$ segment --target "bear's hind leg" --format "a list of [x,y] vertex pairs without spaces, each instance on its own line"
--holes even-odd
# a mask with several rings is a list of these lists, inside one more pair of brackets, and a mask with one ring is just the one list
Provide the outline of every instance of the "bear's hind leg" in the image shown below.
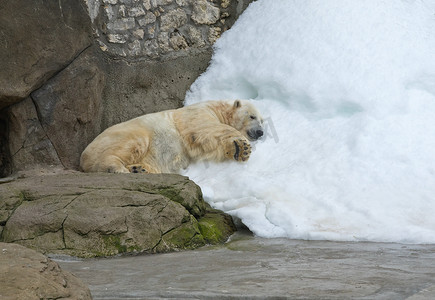
[[152,174],[158,173],[162,173],[162,170],[153,166],[153,164],[150,164],[146,162],[140,162],[140,163],[128,165],[126,167],[128,171],[128,172],[133,173],[154,173]]
[[126,167],[129,171],[131,173],[149,173],[145,167],[139,164],[135,164],[131,165],[127,165]]
[[124,166],[124,164],[120,158],[114,155],[109,155],[111,156],[108,156],[99,164],[98,171],[113,173],[127,173],[131,172]]

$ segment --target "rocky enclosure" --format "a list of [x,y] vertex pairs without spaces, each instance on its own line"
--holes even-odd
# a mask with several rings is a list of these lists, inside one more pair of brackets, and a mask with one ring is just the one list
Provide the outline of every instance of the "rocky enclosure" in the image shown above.
[[206,68],[211,57],[212,45],[222,32],[229,28],[252,0],[35,0],[30,5],[26,0],[0,2],[0,98],[0,178],[17,171],[33,168],[56,166],[74,170],[78,167],[80,153],[92,139],[107,127],[143,114],[182,106],[185,93],[191,84]]
[[[215,40],[229,28],[252,0],[32,0],[0,1],[0,299],[91,299],[90,290],[71,274],[62,271],[56,263],[42,255],[21,245],[46,253],[64,254],[85,257],[109,256],[124,253],[151,253],[173,251],[224,242],[235,230],[231,217],[213,209],[203,201],[200,189],[191,181],[179,175],[85,174],[70,170],[78,169],[80,153],[104,128],[143,114],[182,106],[186,90],[207,67]],[[56,175],[41,175],[41,170],[49,170]]]

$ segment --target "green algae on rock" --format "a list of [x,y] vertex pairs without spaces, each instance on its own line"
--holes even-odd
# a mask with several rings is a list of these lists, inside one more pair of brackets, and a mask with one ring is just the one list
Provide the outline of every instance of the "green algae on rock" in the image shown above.
[[198,223],[200,231],[205,240],[209,244],[217,244],[225,242],[232,233],[236,231],[236,228],[230,215],[224,214],[220,211],[215,209],[210,208],[204,216],[200,219]]

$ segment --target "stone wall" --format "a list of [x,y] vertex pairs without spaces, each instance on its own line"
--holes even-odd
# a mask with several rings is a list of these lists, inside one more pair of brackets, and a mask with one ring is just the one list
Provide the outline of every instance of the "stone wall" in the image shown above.
[[226,0],[220,1],[198,0],[88,0],[91,18],[94,23],[98,42],[102,50],[123,57],[135,57],[158,58],[168,55],[179,55],[181,51],[202,48],[212,45],[220,35],[224,31],[234,22],[234,17],[240,14],[246,5],[243,1],[234,1]]
[[81,152],[94,137],[107,127],[143,114],[182,106],[185,93],[196,78],[207,68],[212,52],[212,45],[222,32],[228,29],[252,0],[34,0],[30,6],[27,0],[0,1],[0,97],[0,178],[17,171],[34,168],[55,166],[70,169],[77,169]]

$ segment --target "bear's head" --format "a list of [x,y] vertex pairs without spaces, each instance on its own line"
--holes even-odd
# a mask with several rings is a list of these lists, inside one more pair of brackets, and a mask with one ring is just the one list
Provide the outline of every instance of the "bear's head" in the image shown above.
[[243,100],[235,100],[233,106],[233,116],[231,125],[239,131],[249,140],[256,140],[263,136],[263,119],[261,115],[254,105],[247,101]]

